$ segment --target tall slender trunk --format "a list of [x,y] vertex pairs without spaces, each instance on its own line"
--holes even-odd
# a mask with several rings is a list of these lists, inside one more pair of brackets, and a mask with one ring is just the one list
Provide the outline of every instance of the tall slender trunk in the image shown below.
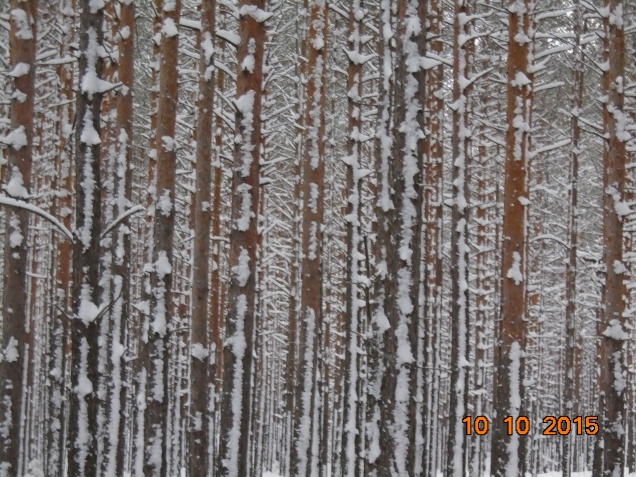
[[[570,175],[568,227],[569,237],[569,254],[565,278],[566,308],[565,312],[566,338],[564,377],[564,403],[566,416],[577,416],[580,408],[577,404],[577,400],[579,384],[578,379],[579,375],[577,357],[577,349],[578,345],[576,320],[577,264],[578,236],[578,180],[579,158],[581,151],[581,129],[578,116],[582,113],[584,84],[583,48],[581,44],[581,36],[584,31],[584,21],[580,3],[578,0],[575,5],[574,32],[575,36],[573,53],[574,57],[572,95],[571,139],[571,154]],[[564,442],[561,461],[563,477],[571,477],[576,457],[574,453],[574,436],[567,436]]]
[[[3,431],[0,435],[0,472],[17,475],[21,473],[20,464],[21,417],[25,411],[23,407],[26,383],[24,379],[28,365],[29,350],[32,343],[32,335],[27,308],[27,285],[29,212],[24,209],[6,210],[5,217],[4,279],[2,319],[2,348],[3,358],[0,362],[0,420],[3,424]],[[29,199],[31,192],[31,179],[35,89],[35,73],[37,0],[18,1],[11,0],[11,29],[9,37],[10,55],[10,75],[13,79],[14,88],[10,106],[10,125],[6,185],[7,195],[18,200]]]
[[447,447],[450,458],[447,462],[447,477],[460,477],[464,475],[467,450],[467,438],[463,420],[467,411],[468,399],[469,319],[468,309],[469,305],[468,286],[469,265],[468,224],[468,171],[470,140],[470,126],[468,122],[469,54],[468,48],[471,42],[464,39],[470,37],[470,29],[468,23],[470,12],[468,0],[454,0],[453,82],[452,126],[453,180],[453,194],[451,233],[451,366],[450,422]]
[[382,305],[390,328],[384,335],[384,374],[381,387],[383,406],[381,415],[380,438],[381,453],[378,460],[378,474],[405,476],[415,474],[417,370],[416,362],[420,311],[419,299],[422,216],[422,192],[424,120],[423,108],[426,64],[423,60],[426,37],[426,12],[427,2],[411,0],[398,0],[397,5],[395,87],[394,91],[393,156],[387,170],[381,172],[381,180],[388,185],[388,197],[380,198],[391,202],[386,211],[385,230],[379,229],[379,234],[389,234],[395,237],[384,244],[385,275],[383,279],[385,292]]
[[625,371],[628,334],[625,330],[625,302],[622,296],[626,294],[624,283],[627,270],[623,262],[623,219],[630,211],[625,201],[625,167],[627,158],[626,143],[631,137],[625,128],[626,119],[624,111],[625,45],[625,36],[622,0],[605,0],[607,12],[604,16],[605,35],[603,44],[605,61],[608,66],[603,75],[603,88],[606,99],[603,112],[605,143],[603,163],[603,260],[605,268],[605,281],[602,293],[603,308],[601,312],[599,358],[600,374],[599,379],[601,423],[600,432],[603,445],[602,468],[595,466],[594,475],[622,475],[625,453],[624,445],[626,377]]
[[347,220],[347,235],[346,239],[347,255],[346,282],[347,290],[345,301],[345,349],[343,387],[344,400],[343,405],[342,430],[340,464],[343,477],[353,477],[359,475],[359,460],[363,446],[357,420],[359,403],[358,402],[359,360],[358,356],[360,328],[359,320],[360,316],[360,290],[358,284],[360,246],[359,221],[360,194],[359,189],[360,149],[359,136],[361,127],[360,108],[362,64],[359,60],[361,49],[360,39],[362,26],[360,20],[361,4],[360,0],[352,0],[350,4],[347,47],[349,59],[347,75],[348,108],[347,117],[348,121],[347,162],[346,194],[347,200],[346,216]]
[[256,274],[258,239],[259,184],[261,133],[261,114],[263,90],[263,57],[266,32],[264,22],[270,16],[264,10],[265,0],[241,0],[239,10],[239,28],[240,42],[237,53],[236,118],[236,132],[232,195],[232,229],[230,233],[230,254],[231,280],[228,292],[228,311],[226,317],[226,339],[223,359],[224,375],[221,407],[223,411],[220,424],[220,445],[215,465],[218,476],[236,477],[248,475],[250,428],[251,379],[252,373],[256,286]]
[[214,95],[215,78],[213,72],[214,52],[215,0],[205,0],[201,6],[202,29],[199,34],[200,60],[200,68],[197,121],[196,166],[196,190],[194,200],[194,234],[192,292],[192,342],[191,383],[199,383],[192,386],[190,399],[189,458],[189,476],[194,477],[203,477],[207,475],[210,434],[208,405],[214,389],[214,374],[210,373],[208,333],[209,255],[211,216],[210,206],[211,194],[211,171]]
[[168,410],[169,394],[169,337],[172,326],[173,296],[172,290],[175,267],[173,263],[173,250],[175,215],[176,141],[175,137],[178,89],[178,58],[179,36],[178,29],[181,5],[180,0],[163,1],[160,53],[159,90],[155,137],[156,157],[156,179],[153,244],[153,268],[151,275],[150,323],[148,333],[148,344],[151,358],[147,369],[148,379],[146,394],[145,425],[145,453],[144,472],[146,476],[167,477],[170,444]]
[[312,473],[311,453],[314,417],[314,401],[316,397],[317,360],[319,343],[318,336],[323,325],[322,298],[322,275],[323,253],[322,234],[324,219],[324,152],[326,69],[327,6],[324,0],[311,0],[310,5],[308,49],[307,80],[305,91],[303,166],[303,203],[300,308],[301,316],[298,348],[299,370],[296,386],[296,400],[294,416],[294,444],[291,449],[291,470],[293,475],[309,477]]
[[[116,448],[116,457],[110,465],[114,467],[114,475],[125,475],[128,450],[126,436],[129,401],[133,394],[129,388],[132,375],[130,366],[125,366],[124,354],[128,328],[128,321],[131,309],[131,235],[129,226],[123,222],[113,232],[113,256],[111,302],[113,307],[112,318],[114,348],[112,354],[112,363],[114,387],[112,401],[117,404],[113,406],[111,420],[112,432],[116,437],[116,441],[112,443]],[[135,14],[135,0],[120,2],[116,39],[119,43],[118,50],[118,80],[123,84],[117,95],[117,118],[115,131],[118,142],[114,189],[115,195],[113,216],[117,218],[129,208],[132,198],[133,129],[133,101],[132,92],[134,81],[134,44],[136,31]],[[131,327],[132,334],[138,333],[135,328]]]
[[100,81],[102,61],[99,51],[103,44],[103,8],[84,5],[80,14],[80,27],[79,90],[77,96],[75,123],[75,181],[76,203],[75,219],[76,237],[73,246],[73,312],[79,318],[72,321],[71,342],[72,353],[69,436],[70,444],[68,468],[68,474],[80,477],[96,475],[98,462],[97,452],[99,399],[97,392],[99,381],[99,314],[98,299],[101,222],[100,133],[101,99],[104,86]]
[[502,266],[501,274],[502,282],[501,296],[502,310],[500,353],[496,366],[497,379],[493,387],[493,407],[498,413],[493,417],[492,472],[495,477],[501,477],[522,471],[525,458],[526,439],[521,439],[517,432],[507,435],[503,419],[510,415],[514,419],[523,414],[523,391],[524,368],[525,326],[526,222],[528,195],[527,177],[532,87],[529,60],[533,39],[529,37],[531,8],[534,4],[528,0],[512,0],[510,4],[509,24],[507,124],[504,199]]

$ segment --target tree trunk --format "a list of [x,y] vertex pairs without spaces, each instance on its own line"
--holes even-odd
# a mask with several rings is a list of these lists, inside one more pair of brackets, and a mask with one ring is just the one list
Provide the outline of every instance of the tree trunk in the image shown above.
[[98,52],[103,43],[103,9],[98,7],[94,10],[85,4],[80,13],[79,45],[81,54],[79,60],[79,81],[81,86],[77,95],[75,123],[75,179],[76,205],[75,218],[76,236],[73,245],[73,311],[77,318],[72,321],[71,344],[72,353],[69,436],[70,446],[68,461],[68,474],[79,477],[96,475],[98,462],[97,448],[99,399],[97,392],[99,377],[99,325],[98,316],[100,240],[101,231],[100,126],[102,88],[98,81],[101,75],[102,60]]
[[502,307],[502,318],[500,343],[501,353],[495,365],[497,378],[493,391],[493,408],[498,412],[493,416],[492,471],[493,477],[501,477],[520,472],[524,465],[526,441],[515,432],[511,435],[507,434],[503,419],[510,415],[515,421],[523,412],[524,347],[525,343],[525,310],[526,206],[528,202],[527,176],[532,84],[532,76],[529,71],[528,56],[531,50],[533,40],[529,37],[530,29],[531,1],[510,1],[509,29],[507,126],[504,196],[503,242],[501,275],[502,281],[501,297]]
[[383,307],[390,329],[384,333],[384,374],[381,387],[383,406],[381,415],[380,438],[381,453],[378,460],[378,473],[382,475],[415,476],[417,369],[416,363],[420,310],[419,300],[422,217],[422,190],[424,121],[423,104],[425,97],[425,64],[420,60],[425,54],[427,1],[398,0],[397,5],[395,87],[394,91],[393,156],[387,171],[381,171],[381,180],[388,185],[388,195],[380,198],[392,202],[385,204],[386,219],[378,233],[392,237],[385,245],[385,266]]
[[[22,209],[6,209],[5,216],[4,280],[2,320],[2,348],[3,358],[0,362],[0,420],[4,428],[0,436],[0,471],[16,475],[21,474],[21,418],[25,410],[23,406],[23,395],[27,384],[24,380],[28,366],[29,349],[32,343],[32,332],[27,309],[27,286],[29,211]],[[11,98],[10,111],[10,136],[14,138],[8,149],[7,176],[6,191],[8,196],[20,200],[28,199],[31,193],[31,178],[34,114],[37,0],[18,1],[11,0],[11,30],[9,36],[10,58],[9,76],[13,77],[14,91],[23,93],[24,97],[14,93]]]
[[326,70],[327,7],[324,0],[310,0],[307,78],[305,93],[303,165],[303,196],[302,251],[300,304],[301,318],[298,348],[299,370],[296,386],[296,399],[294,417],[294,444],[291,449],[291,470],[293,475],[309,477],[312,473],[311,453],[314,416],[314,402],[316,395],[317,362],[320,329],[323,325],[322,302],[322,269],[323,255],[322,232],[324,221],[324,153]]
[[625,127],[623,81],[625,77],[625,37],[623,15],[624,6],[622,0],[605,0],[605,7],[609,10],[604,17],[605,36],[604,41],[604,58],[608,67],[603,76],[603,87],[607,100],[604,104],[603,119],[606,140],[603,161],[603,249],[605,272],[605,281],[602,294],[601,333],[599,355],[600,374],[599,379],[601,421],[599,434],[603,444],[602,468],[595,466],[593,475],[622,475],[625,455],[624,442],[625,419],[626,357],[628,335],[624,328],[626,323],[624,314],[625,304],[623,297],[626,293],[624,284],[626,269],[623,263],[623,217],[630,213],[627,204],[623,202],[625,190],[626,142],[631,138]]
[[151,276],[150,322],[148,332],[148,342],[150,357],[147,370],[148,382],[146,390],[145,431],[146,459],[144,463],[144,474],[148,477],[166,477],[168,473],[169,445],[168,424],[169,362],[168,350],[170,331],[172,327],[173,298],[172,294],[173,276],[176,270],[173,261],[173,249],[175,214],[176,141],[175,137],[178,89],[178,56],[179,40],[178,29],[181,5],[180,0],[163,2],[160,54],[159,89],[155,140],[156,154],[156,179],[153,244],[153,269]]
[[265,0],[242,0],[240,4],[239,33],[241,41],[237,51],[236,122],[237,138],[235,142],[232,199],[232,229],[230,233],[230,257],[231,281],[228,293],[228,312],[226,316],[226,338],[223,361],[224,375],[221,407],[222,411],[220,426],[220,446],[215,465],[218,476],[236,477],[248,475],[250,410],[256,287],[256,273],[258,238],[259,183],[261,132],[261,117],[263,78],[263,55],[266,32],[264,22],[269,15],[264,11]]
[[207,459],[210,439],[210,416],[208,410],[210,396],[213,396],[215,375],[211,372],[209,354],[208,332],[209,258],[211,215],[210,205],[211,195],[211,175],[212,137],[215,78],[213,72],[214,54],[215,0],[202,1],[201,10],[202,27],[199,37],[200,70],[197,121],[196,166],[196,192],[194,198],[194,234],[192,292],[192,342],[191,383],[200,383],[192,386],[190,399],[189,458],[189,476],[194,477],[206,477],[209,463]]

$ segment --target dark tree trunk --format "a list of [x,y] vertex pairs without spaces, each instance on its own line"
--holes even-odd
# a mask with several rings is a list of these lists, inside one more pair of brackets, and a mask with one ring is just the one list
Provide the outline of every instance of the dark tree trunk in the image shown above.
[[[22,398],[27,384],[24,380],[32,338],[30,319],[27,309],[27,286],[29,211],[22,209],[5,209],[4,283],[2,321],[3,327],[0,353],[4,354],[0,364],[0,420],[5,428],[0,435],[0,468],[17,476],[22,470],[18,467],[20,462],[21,416],[25,411]],[[6,191],[8,196],[18,200],[28,199],[31,192],[31,179],[34,113],[37,0],[11,0],[11,30],[9,35],[10,67],[14,88],[24,94],[24,101],[16,93],[12,96],[9,113],[12,143],[8,148],[7,177]],[[27,65],[27,71],[20,71],[23,65]]]

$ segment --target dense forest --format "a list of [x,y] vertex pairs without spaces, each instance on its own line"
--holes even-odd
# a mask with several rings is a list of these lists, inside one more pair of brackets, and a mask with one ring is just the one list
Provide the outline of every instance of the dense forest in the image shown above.
[[0,276],[0,477],[481,477],[570,476],[619,477],[636,472],[636,336],[634,332],[636,196],[636,1],[626,0],[0,0]]

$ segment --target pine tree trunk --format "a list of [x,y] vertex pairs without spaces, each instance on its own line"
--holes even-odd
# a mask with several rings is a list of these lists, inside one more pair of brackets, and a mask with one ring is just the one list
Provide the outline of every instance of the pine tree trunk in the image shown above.
[[69,439],[68,474],[80,477],[96,475],[98,463],[97,451],[99,398],[97,392],[99,377],[99,326],[98,313],[101,217],[100,139],[101,93],[97,80],[101,75],[102,60],[98,52],[103,43],[103,8],[91,9],[85,3],[80,14],[79,46],[81,54],[79,60],[79,79],[81,87],[77,95],[75,122],[75,181],[76,205],[75,218],[76,236],[73,246],[73,312],[79,318],[72,321],[71,342],[72,355],[69,418]]
[[594,475],[621,475],[623,471],[625,452],[624,448],[626,371],[626,351],[628,335],[625,330],[625,302],[622,296],[626,294],[624,283],[627,277],[623,254],[623,218],[628,212],[624,199],[625,189],[626,143],[631,136],[625,129],[623,81],[625,77],[625,38],[623,12],[624,6],[622,0],[605,0],[605,7],[609,10],[604,17],[605,36],[604,43],[604,57],[608,67],[603,76],[603,87],[607,100],[604,104],[603,119],[606,140],[603,161],[603,249],[605,272],[605,280],[602,296],[603,307],[601,315],[599,357],[600,374],[599,379],[601,421],[599,434],[603,444],[602,468],[595,461]]
[[302,251],[300,305],[301,316],[298,348],[299,370],[296,386],[296,400],[294,416],[294,444],[291,449],[291,468],[293,475],[309,477],[312,473],[311,453],[314,416],[314,401],[316,397],[317,359],[319,342],[318,336],[323,325],[322,306],[322,275],[323,255],[322,232],[324,221],[324,151],[326,72],[327,7],[324,0],[310,0],[307,78],[305,93],[303,165],[303,196]]
[[[211,194],[211,171],[214,95],[215,78],[213,72],[214,54],[215,0],[205,0],[201,6],[202,27],[199,37],[200,70],[197,121],[196,168],[196,191],[194,199],[194,237],[192,283],[192,341],[191,382],[196,384],[192,386],[190,400],[189,457],[189,476],[194,477],[203,477],[207,475],[208,462],[207,458],[210,439],[209,425],[210,417],[208,410],[210,398],[213,394],[215,376],[209,366],[208,319],[209,271],[209,257],[211,214],[210,206]],[[219,290],[212,290],[216,294]]]
[[[131,232],[129,226],[123,223],[114,230],[113,252],[113,283],[111,291],[111,301],[114,307],[113,339],[119,341],[113,353],[113,378],[121,381],[118,386],[119,397],[113,395],[113,401],[119,401],[113,412],[118,412],[115,470],[115,475],[125,475],[128,449],[126,433],[131,424],[128,420],[129,399],[134,395],[130,388],[132,375],[130,366],[126,366],[123,355],[129,330],[128,324],[131,308]],[[116,162],[114,216],[116,218],[126,211],[132,199],[133,125],[133,100],[132,91],[134,80],[134,46],[136,30],[135,13],[135,1],[120,2],[118,31],[116,37],[119,42],[118,51],[118,78],[123,86],[117,97],[117,118],[116,129],[119,150]],[[137,330],[131,328],[130,333],[137,334]]]
[[[0,435],[0,472],[18,475],[21,461],[21,418],[25,410],[23,406],[23,396],[27,384],[24,380],[28,366],[29,349],[32,343],[32,331],[27,309],[27,286],[29,211],[22,209],[7,209],[5,213],[5,232],[2,325],[2,348],[3,358],[0,362],[0,420],[4,428]],[[11,30],[9,36],[10,58],[10,72],[15,90],[24,94],[23,99],[17,94],[12,95],[10,107],[10,133],[15,138],[8,149],[6,192],[8,196],[18,200],[26,200],[32,192],[31,181],[35,88],[35,66],[36,44],[37,0],[18,1],[11,0]]]
[[218,476],[236,477],[248,475],[251,408],[251,386],[256,288],[256,272],[258,240],[259,183],[261,132],[261,116],[263,79],[263,55],[266,32],[264,22],[267,17],[264,0],[242,0],[239,9],[239,33],[241,40],[237,50],[236,127],[237,139],[235,143],[232,197],[232,216],[229,265],[231,270],[231,280],[228,292],[228,311],[226,317],[226,339],[223,359],[224,375],[221,406],[220,445],[215,465]]
[[394,92],[393,155],[387,171],[381,171],[382,179],[388,186],[389,196],[385,198],[393,203],[387,207],[384,230],[379,229],[379,234],[389,234],[393,238],[386,242],[386,273],[383,280],[385,293],[382,305],[390,328],[384,335],[384,373],[381,390],[383,404],[380,431],[380,447],[382,451],[378,460],[378,473],[382,475],[415,476],[417,369],[416,362],[420,313],[419,301],[422,218],[422,192],[424,120],[423,105],[425,98],[425,71],[420,59],[425,54],[426,28],[426,13],[427,2],[411,0],[398,0],[397,4],[395,88]]
[[148,343],[150,354],[149,366],[146,370],[148,382],[146,390],[145,431],[145,451],[144,472],[145,476],[164,477],[168,476],[169,442],[168,428],[169,376],[169,339],[172,326],[173,297],[172,293],[173,281],[176,268],[173,262],[173,251],[175,211],[176,143],[175,133],[177,116],[179,25],[181,0],[163,2],[160,54],[159,87],[156,131],[155,136],[156,158],[156,180],[153,241],[153,269],[151,276],[150,322],[148,332]]
[[508,436],[503,419],[510,415],[515,420],[524,413],[523,400],[525,329],[525,297],[526,219],[528,199],[527,176],[532,83],[532,76],[529,71],[528,56],[532,46],[530,27],[531,4],[529,0],[517,1],[510,1],[509,30],[507,126],[504,196],[503,242],[501,279],[502,283],[501,295],[502,315],[499,358],[495,364],[497,377],[493,391],[493,408],[498,412],[493,416],[492,471],[493,477],[501,477],[519,472],[524,466],[526,441],[515,432]]

